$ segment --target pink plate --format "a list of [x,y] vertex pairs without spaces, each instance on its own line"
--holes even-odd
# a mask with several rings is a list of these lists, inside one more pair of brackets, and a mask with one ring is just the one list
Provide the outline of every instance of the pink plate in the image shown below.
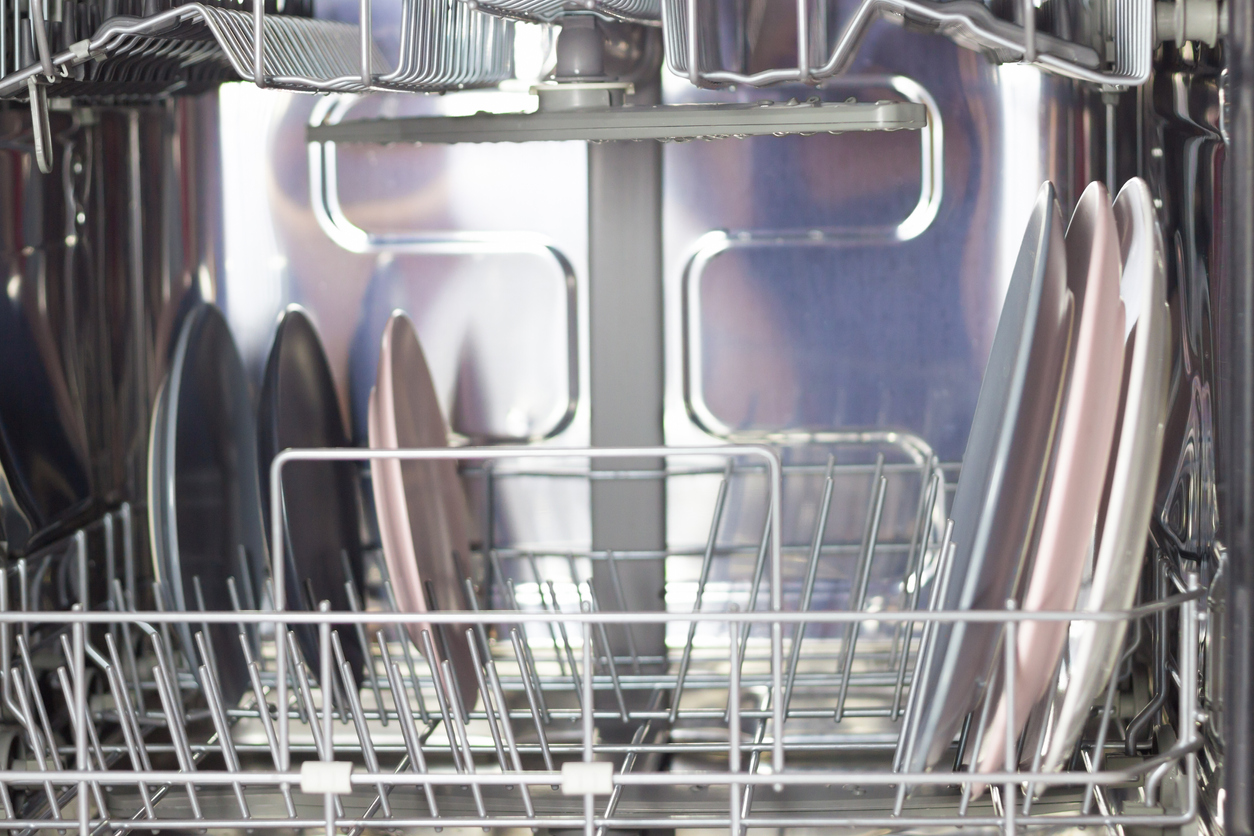
[[[451,461],[385,460],[371,464],[383,552],[401,610],[420,614],[430,611],[426,597],[433,592],[438,610],[468,610],[462,579],[475,576],[469,540],[469,512],[455,464]],[[372,394],[369,428],[372,449],[447,448],[447,429],[414,325],[407,315],[398,311],[389,319],[382,338],[376,388]],[[440,657],[450,659],[465,706],[474,706],[476,682],[466,631],[470,625],[456,624],[434,629],[427,623],[410,626],[411,637],[425,654],[422,632],[428,629]]]

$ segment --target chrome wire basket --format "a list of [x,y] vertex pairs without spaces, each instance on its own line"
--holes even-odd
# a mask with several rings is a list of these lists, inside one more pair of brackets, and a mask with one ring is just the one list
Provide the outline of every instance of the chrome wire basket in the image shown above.
[[[1110,0],[1091,4],[1093,11],[1080,38],[1065,38],[1037,29],[1033,14],[1016,23],[995,16],[986,4],[969,0],[862,0],[837,21],[833,2],[799,3],[795,12],[785,17],[746,13],[745,4],[721,0],[662,0],[667,62],[671,71],[702,87],[737,85],[762,86],[790,82],[814,84],[843,72],[852,61],[870,25],[883,18],[946,35],[962,45],[984,52],[997,61],[1033,63],[1044,70],[1098,84],[1120,87],[1140,85],[1148,80],[1155,41],[1153,0]],[[795,64],[787,65],[753,55],[755,42],[768,40],[766,29],[782,37],[788,25],[794,26]]]
[[[454,827],[582,828],[588,835],[621,828],[847,827],[896,830],[943,827],[1169,826],[1191,822],[1198,808],[1199,626],[1205,618],[1204,589],[1186,565],[1156,549],[1142,605],[1125,613],[946,612],[935,607],[946,564],[944,513],[955,468],[940,465],[926,449],[882,441],[784,453],[758,446],[629,449],[475,448],[416,451],[285,451],[275,461],[272,498],[280,506],[280,468],[296,460],[456,459],[474,492],[490,501],[544,484],[665,478],[668,489],[704,497],[706,542],[654,552],[620,552],[512,541],[487,526],[479,547],[490,589],[469,588],[464,611],[397,613],[382,560],[367,571],[364,590],[350,590],[351,612],[289,611],[282,600],[284,561],[277,561],[261,607],[224,612],[169,612],[160,584],[144,584],[133,509],[124,506],[67,541],[12,562],[0,590],[0,650],[3,660],[2,828],[14,833],[76,828],[83,834],[151,830],[314,828],[359,833],[363,828]],[[1002,634],[1001,664],[1014,665],[1015,632],[1025,621],[1128,621],[1124,659],[1065,772],[1043,772],[1038,748],[1008,735],[1011,770],[977,775],[970,766],[990,713],[977,706],[951,750],[953,767],[911,774],[900,767],[912,741],[913,673],[934,624],[962,621],[996,622]],[[662,559],[667,565],[666,610],[622,612],[619,572],[628,561]],[[249,682],[238,704],[225,700],[216,673],[212,625],[234,625],[248,659]],[[474,664],[458,666],[437,649],[453,629],[466,632]],[[654,624],[666,628],[666,652],[654,655],[632,640]],[[317,658],[303,657],[292,627],[317,626]],[[356,678],[343,650],[352,641],[368,651],[364,674]],[[664,458],[664,470],[639,469],[641,456]],[[282,523],[272,533],[281,554]]]

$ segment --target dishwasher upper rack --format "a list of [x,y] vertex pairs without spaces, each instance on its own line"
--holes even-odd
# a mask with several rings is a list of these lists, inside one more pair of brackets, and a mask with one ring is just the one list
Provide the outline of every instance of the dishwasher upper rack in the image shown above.
[[[369,0],[360,3],[365,26],[267,12],[264,3],[257,3],[251,12],[191,2],[144,17],[116,16],[105,21],[90,37],[68,44],[58,53],[46,27],[41,0],[33,0],[33,16],[12,22],[11,28],[29,28],[35,60],[0,76],[0,97],[34,96],[33,86],[48,88],[41,93],[76,97],[146,95],[177,91],[196,81],[215,82],[237,78],[267,86],[310,92],[365,92],[375,90],[433,92],[494,85],[513,76],[514,22],[480,11],[458,0],[401,0],[401,47],[396,67],[392,67],[373,40]],[[6,38],[5,26],[0,24],[0,43]]]
[[730,0],[662,0],[667,66],[699,88],[733,85],[764,86],[785,83],[815,84],[846,71],[872,23],[883,18],[947,36],[964,46],[981,51],[1000,62],[1020,61],[1060,75],[1115,88],[1139,86],[1149,79],[1155,42],[1154,0],[1102,0],[1093,17],[1101,23],[1094,44],[1073,42],[1036,30],[1033,0],[1023,3],[1023,26],[1000,19],[978,0],[862,0],[844,23],[829,50],[825,28],[827,0],[797,0],[795,18],[796,67],[781,66],[750,70],[745,65],[748,18],[743,5]]
[[[315,827],[357,833],[363,827],[458,826],[581,827],[590,834],[623,827],[853,826],[898,829],[962,825],[998,828],[1186,824],[1197,814],[1197,697],[1200,589],[1196,575],[1165,555],[1156,561],[1155,597],[1130,613],[947,613],[935,609],[870,612],[782,610],[782,588],[771,586],[771,609],[650,613],[601,611],[590,588],[577,607],[407,615],[395,613],[135,612],[134,550],[123,543],[121,563],[114,558],[116,531],[135,536],[127,507],[103,521],[105,544],[89,547],[89,531],[72,537],[57,570],[52,549],[16,563],[0,586],[5,712],[19,723],[0,732],[0,750],[16,768],[0,775],[1,828],[20,833],[48,827],[53,816],[82,833],[160,829]],[[1023,620],[1132,620],[1130,657],[1151,646],[1150,690],[1107,691],[1095,739],[1078,749],[1078,771],[1047,775],[1030,768],[978,777],[966,771],[908,774],[894,768],[907,741],[911,672],[929,624],[958,620],[1000,622],[1009,649]],[[225,707],[214,687],[212,649],[176,650],[177,624],[232,623],[262,636],[251,700]],[[450,666],[426,666],[434,648],[428,634],[426,658],[407,643],[402,626],[416,621],[468,627],[481,663],[473,673],[480,697],[464,706]],[[364,639],[373,649],[365,681],[331,690],[329,713],[292,640],[275,644],[279,623],[320,625],[319,682],[345,667],[339,642]],[[633,658],[607,653],[604,628],[667,621],[688,634],[667,667],[635,671]],[[804,626],[864,635],[837,674],[797,669],[791,639]],[[109,609],[35,612],[37,581],[55,576],[70,592],[92,590],[92,562],[113,573]],[[496,450],[287,452],[283,457],[505,460],[520,451]],[[530,450],[530,460],[577,455],[674,455],[676,450]],[[765,525],[759,564],[770,558],[771,581],[779,582],[781,526]],[[887,465],[875,457],[868,521],[883,507]],[[1150,741],[1141,718],[1155,719],[1165,710],[1175,718]],[[976,780],[1001,783],[991,798],[971,799]],[[760,448],[704,448],[689,455],[713,458]],[[853,696],[837,723],[831,696],[846,689]],[[826,662],[835,646],[817,641],[805,658]],[[730,479],[729,469],[688,470],[696,478]],[[924,503],[942,493],[933,461]],[[782,469],[762,459],[778,498]],[[693,643],[696,627],[716,628],[714,642]],[[19,580],[19,610],[10,606],[9,585]],[[623,469],[620,478],[645,478],[646,472]],[[769,698],[796,685],[792,700]],[[357,624],[342,638],[331,625]],[[905,702],[887,698],[904,684]],[[757,624],[770,638],[747,635]]]

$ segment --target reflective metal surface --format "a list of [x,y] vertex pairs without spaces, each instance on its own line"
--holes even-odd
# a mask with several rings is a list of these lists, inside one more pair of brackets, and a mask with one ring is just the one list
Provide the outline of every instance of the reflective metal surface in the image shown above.
[[[939,39],[880,25],[865,45],[852,77],[831,81],[819,88],[825,99],[908,98],[928,103],[930,130],[915,134],[752,139],[731,143],[674,145],[666,148],[665,239],[668,323],[668,439],[681,442],[705,433],[740,438],[820,430],[889,427],[920,435],[945,462],[960,458],[1011,264],[1036,190],[1045,178],[1054,181],[1066,212],[1095,169],[1089,157],[1100,138],[1086,109],[1091,99],[1072,83],[1019,66],[999,66]],[[667,87],[670,100],[751,100],[761,93],[697,92],[680,81]]]

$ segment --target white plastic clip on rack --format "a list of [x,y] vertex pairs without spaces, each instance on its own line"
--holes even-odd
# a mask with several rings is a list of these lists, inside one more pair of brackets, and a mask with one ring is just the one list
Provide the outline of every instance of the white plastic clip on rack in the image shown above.
[[[923,448],[881,443],[787,448],[788,464],[763,447],[638,449],[469,448],[437,451],[289,450],[276,459],[272,499],[281,503],[278,467],[300,459],[456,459],[476,490],[516,492],[549,480],[665,478],[675,489],[705,492],[711,509],[705,543],[658,553],[609,553],[485,540],[499,610],[412,614],[392,612],[386,574],[366,590],[369,612],[136,610],[138,601],[164,599],[160,584],[141,590],[129,507],[64,542],[11,563],[0,586],[5,771],[0,774],[0,829],[19,834],[54,825],[86,834],[138,830],[314,828],[355,833],[366,827],[452,826],[581,828],[589,835],[615,828],[692,827],[998,828],[1008,836],[1022,826],[1168,826],[1186,823],[1196,814],[1198,633],[1200,589],[1196,577],[1164,555],[1156,560],[1156,596],[1129,613],[945,612],[934,607],[946,574],[943,519],[951,472]],[[1135,687],[1121,694],[1111,685],[1067,773],[1042,773],[1035,751],[1019,751],[1012,771],[977,775],[967,770],[988,715],[977,710],[952,750],[956,770],[905,774],[898,767],[910,743],[914,669],[927,632],[938,622],[978,620],[998,623],[1008,648],[1023,621],[1076,619],[1131,621],[1128,659],[1153,650],[1149,675],[1133,664]],[[673,567],[668,613],[622,612],[588,583],[592,566],[615,575],[622,561],[661,558]],[[237,706],[220,694],[208,624],[232,623],[261,642],[243,641],[252,683]],[[457,624],[468,631],[473,665],[431,665],[441,634]],[[668,625],[668,659],[642,657],[629,642],[634,626],[658,622]],[[667,471],[587,470],[587,460],[665,455]],[[303,658],[289,626],[319,625],[318,658]],[[343,647],[364,638],[371,660],[359,682],[344,658]],[[1179,718],[1174,735],[1146,733],[1164,708]],[[416,649],[405,625],[432,624]],[[994,783],[993,796],[971,797],[976,783]],[[185,646],[177,623],[190,624],[194,647]],[[270,588],[283,590],[281,560]]]

